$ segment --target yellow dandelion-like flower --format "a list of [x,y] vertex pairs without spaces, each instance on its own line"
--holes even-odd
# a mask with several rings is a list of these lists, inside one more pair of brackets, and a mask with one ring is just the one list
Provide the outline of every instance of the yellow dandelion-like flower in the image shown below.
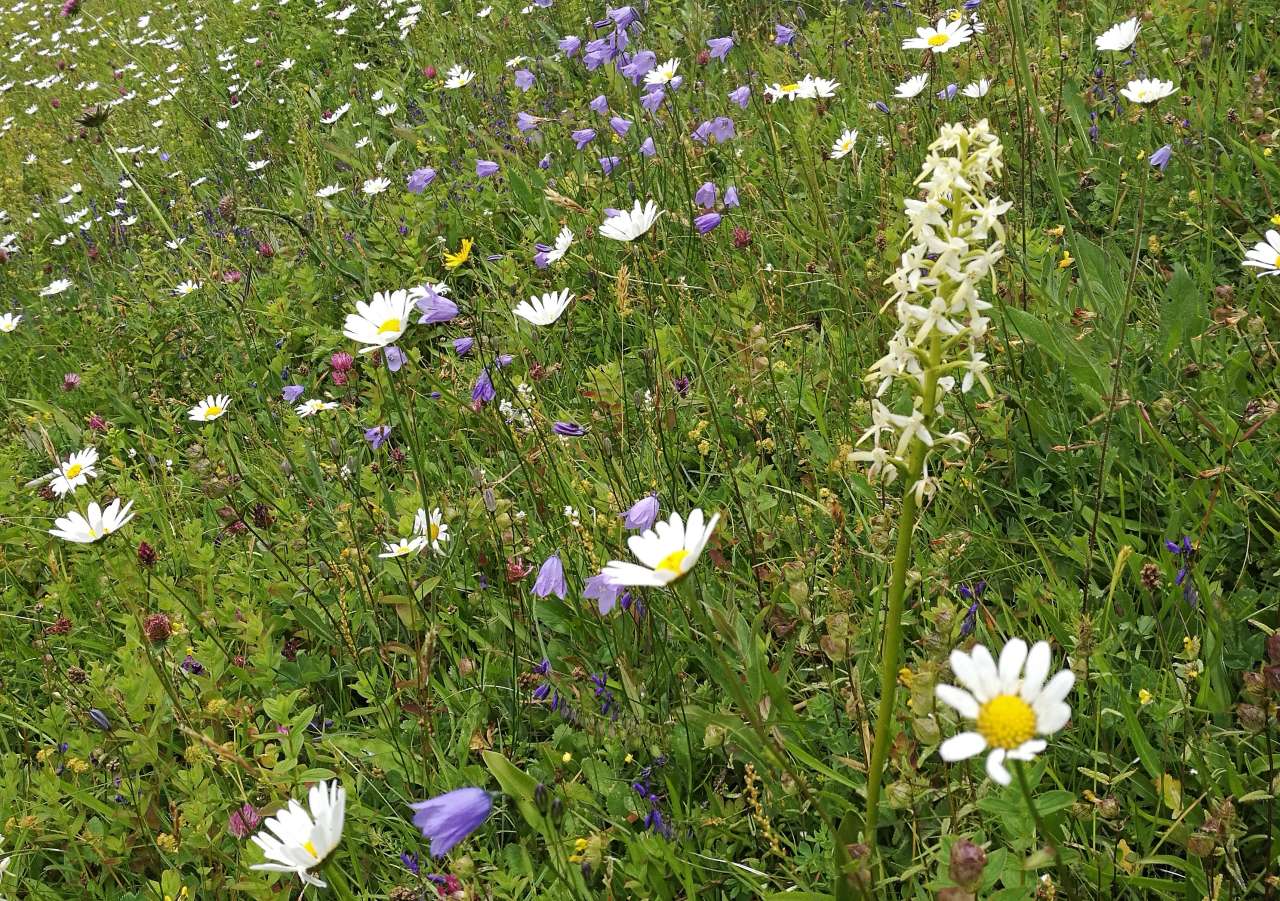
[[452,271],[463,265],[469,257],[473,244],[473,240],[469,238],[463,238],[460,247],[456,253],[452,253],[447,251],[444,255],[444,264],[447,269]]

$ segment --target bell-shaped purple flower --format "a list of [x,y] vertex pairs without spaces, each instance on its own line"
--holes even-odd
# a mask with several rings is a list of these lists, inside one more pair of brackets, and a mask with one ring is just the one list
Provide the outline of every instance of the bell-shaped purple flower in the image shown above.
[[406,187],[409,192],[415,194],[420,194],[430,185],[437,175],[436,170],[430,167],[423,167],[413,171],[406,179]]
[[704,209],[711,209],[715,207],[718,194],[717,186],[712,182],[708,181],[702,184],[695,193],[694,198],[695,203]]
[[574,35],[566,35],[559,40],[558,45],[559,49],[566,54],[567,57],[572,57],[577,53],[581,46],[581,39]]
[[526,69],[519,69],[514,74],[515,85],[522,91],[528,91],[534,84],[535,78],[532,72]]
[[392,427],[388,425],[379,425],[366,429],[364,435],[365,439],[373,450],[377,450],[387,439],[392,431]]
[[600,115],[603,115],[608,112],[608,102],[606,97],[602,94],[595,97],[589,104],[590,109]]
[[644,531],[652,527],[658,516],[660,507],[659,499],[656,494],[650,494],[638,500],[627,510],[621,516],[624,521],[623,526],[628,529]]
[[642,143],[640,147],[640,153],[646,157],[652,157],[656,155],[656,148],[652,137],[647,137]]
[[775,25],[775,46],[785,46],[789,45],[793,42],[796,35],[796,30],[780,23]]
[[553,432],[559,435],[567,437],[579,437],[586,434],[586,429],[581,425],[572,421],[555,421],[553,424]]
[[747,108],[750,96],[750,89],[748,85],[743,85],[728,93],[728,99],[743,109]]
[[477,177],[485,178],[489,177],[498,172],[499,168],[498,163],[488,160],[477,160],[476,167],[476,173]]
[[617,115],[610,118],[609,123],[612,130],[620,137],[625,137],[629,131],[633,123],[629,120]]
[[438,294],[431,286],[426,286],[427,294],[416,302],[415,307],[424,314],[419,320],[419,324],[435,324],[449,321],[456,317],[459,311],[457,305],[452,301]]
[[607,615],[617,603],[619,597],[625,589],[609,580],[602,572],[589,578],[584,587],[582,595],[584,599],[596,600],[600,615]]
[[1168,165],[1172,156],[1172,147],[1169,143],[1159,148],[1150,156],[1149,161],[1150,165],[1163,171]]
[[582,128],[572,132],[571,137],[575,142],[578,150],[584,149],[587,144],[594,140],[597,134],[595,130],[591,128]]
[[705,234],[717,227],[722,220],[721,214],[714,211],[709,211],[695,218],[694,223],[695,227],[700,234]]
[[288,385],[283,388],[282,394],[283,400],[287,403],[292,404],[306,391],[303,385]]
[[654,69],[657,65],[657,58],[655,52],[647,50],[639,50],[625,64],[620,66],[618,70],[620,74],[632,81],[633,84],[638,85],[647,73]]
[[519,111],[516,117],[516,127],[522,133],[526,133],[536,128],[541,120],[537,117],[523,111]]
[[604,175],[610,175],[620,162],[620,158],[616,156],[605,156],[598,159]]
[[459,357],[466,356],[472,349],[474,345],[474,338],[470,337],[460,337],[453,340],[453,345],[455,352]]
[[736,187],[731,185],[725,189],[723,204],[726,209],[737,208],[740,203]]
[[710,50],[710,57],[713,59],[724,60],[729,52],[734,46],[734,42],[731,36],[716,38],[712,38],[707,41],[707,45]]
[[403,366],[406,359],[404,352],[394,344],[383,348],[383,357],[388,370],[393,373],[399,371]]
[[567,589],[562,562],[557,554],[553,554],[545,560],[541,566],[533,588],[534,595],[541,598],[554,594],[562,600],[566,597]]
[[485,822],[492,810],[492,798],[488,792],[477,787],[467,787],[454,790],[430,799],[409,805],[414,812],[413,823],[430,842],[430,853],[436,857],[442,857]]
[[641,95],[640,102],[642,106],[647,111],[651,113],[655,113],[664,101],[666,96],[665,92],[662,89],[658,88],[646,92]]

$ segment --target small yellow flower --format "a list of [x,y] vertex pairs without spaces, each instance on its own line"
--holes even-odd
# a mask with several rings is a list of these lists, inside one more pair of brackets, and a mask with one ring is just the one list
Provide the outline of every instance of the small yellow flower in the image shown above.
[[1139,703],[1143,706],[1150,704],[1153,700],[1152,694],[1147,689],[1143,688],[1138,691],[1138,697]]
[[162,833],[156,837],[156,845],[162,850],[168,853],[173,853],[177,851],[178,847],[178,841],[176,837],[168,833]]
[[444,255],[444,264],[446,269],[451,270],[455,270],[464,264],[469,257],[473,244],[473,240],[469,238],[464,238],[461,242],[459,250],[455,253],[446,251]]
[[1280,213],[1270,216],[1270,224],[1280,227]]
[[900,684],[907,688],[911,688],[914,676],[910,668],[903,666],[898,673],[898,680]]
[[571,762],[573,758],[572,753],[565,751],[561,758],[562,763],[567,764]]
[[633,763],[634,761],[632,754],[628,753],[624,759],[624,763],[629,765]]
[[1262,152],[1263,156],[1268,158],[1273,155],[1273,148],[1267,147]]
[[1065,226],[1060,225],[1046,229],[1046,234],[1055,238],[1061,238],[1065,231]]
[[1057,264],[1057,268],[1061,269],[1065,269],[1071,266],[1075,260],[1071,256],[1068,250],[1064,248],[1063,250],[1062,257]]

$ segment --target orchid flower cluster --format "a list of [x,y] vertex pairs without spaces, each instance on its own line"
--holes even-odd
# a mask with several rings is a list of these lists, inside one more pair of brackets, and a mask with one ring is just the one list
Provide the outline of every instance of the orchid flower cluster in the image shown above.
[[[918,505],[937,490],[937,479],[928,473],[928,456],[938,446],[967,446],[968,438],[962,431],[935,433],[945,416],[944,398],[958,386],[965,393],[978,381],[991,393],[984,354],[977,350],[990,324],[984,313],[992,305],[981,298],[980,283],[989,278],[994,283],[993,265],[1003,256],[1004,229],[999,219],[1012,204],[987,193],[1002,169],[1000,142],[985,119],[970,128],[960,124],[945,125],[932,145],[917,182],[924,198],[903,200],[913,243],[903,252],[899,269],[885,282],[895,290],[887,305],[894,303],[900,326],[889,341],[887,353],[870,368],[865,380],[877,385],[870,426],[857,442],[871,447],[851,453],[848,460],[868,463],[868,478],[889,485],[904,475]],[[913,398],[910,414],[895,413],[881,399],[895,382],[904,385]]]

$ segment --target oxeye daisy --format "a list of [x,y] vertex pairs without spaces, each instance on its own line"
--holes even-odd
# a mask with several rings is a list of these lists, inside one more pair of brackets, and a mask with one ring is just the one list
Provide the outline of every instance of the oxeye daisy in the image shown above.
[[295,411],[300,418],[306,418],[321,412],[336,409],[340,405],[336,402],[327,402],[312,398],[295,407]]
[[963,21],[949,21],[942,17],[934,27],[917,27],[917,37],[905,39],[902,43],[902,49],[913,49],[926,50],[936,53],[944,53],[962,43],[968,42],[972,38],[973,30],[969,24]]
[[226,411],[232,399],[227,395],[221,394],[216,396],[212,395],[206,396],[205,400],[188,410],[188,416],[191,421],[209,422],[221,417]]
[[541,297],[531,297],[528,301],[523,301],[513,309],[513,314],[537,326],[545,326],[554,323],[563,313],[567,308],[573,296],[567,288],[557,293],[553,292],[544,293]]
[[1118,52],[1128,49],[1134,42],[1140,29],[1139,20],[1135,17],[1120,23],[1113,25],[1095,39],[1095,45],[1098,50]]
[[16,330],[22,319],[22,315],[10,313],[6,313],[0,316],[0,333],[10,333]]
[[430,543],[433,552],[440,555],[444,554],[443,544],[449,541],[448,526],[443,520],[443,515],[441,509],[436,507],[428,517],[425,509],[419,508],[415,516],[414,529],[415,534],[420,536]]
[[427,539],[422,536],[415,536],[408,538],[401,538],[394,542],[384,544],[384,552],[379,554],[379,558],[395,558],[413,555],[419,552],[427,543]]
[[664,85],[676,78],[678,68],[679,64],[679,60],[673,58],[658,66],[646,74],[644,78],[644,82],[649,85]]
[[1155,79],[1136,79],[1129,82],[1125,87],[1120,90],[1121,95],[1132,102],[1140,104],[1150,104],[1175,93],[1177,89],[1172,82]]
[[476,77],[473,71],[464,69],[461,65],[455,65],[446,72],[446,79],[443,85],[448,89],[453,90],[461,88],[467,85]]
[[368,353],[391,344],[400,338],[409,325],[416,298],[411,292],[401,289],[390,292],[376,292],[371,302],[357,301],[356,312],[347,315],[344,326],[344,336],[364,345],[359,353]]
[[58,467],[52,474],[51,488],[60,498],[73,491],[79,486],[87,483],[90,477],[97,477],[96,464],[99,455],[95,448],[87,448],[72,454],[66,461],[60,463]]
[[830,156],[831,159],[840,159],[854,152],[859,134],[858,129],[847,129],[842,134],[833,144],[831,149]]
[[662,587],[682,578],[693,568],[715,529],[720,517],[718,512],[706,523],[702,509],[695,508],[689,515],[687,525],[676,512],[666,521],[658,521],[654,527],[628,539],[628,546],[642,565],[616,560],[609,562],[602,571],[602,575],[615,585]]
[[929,78],[928,73],[922,73],[908,79],[896,86],[895,93],[895,97],[899,99],[910,99],[916,97],[925,89]]
[[605,220],[598,230],[599,235],[615,240],[627,242],[639,237],[648,231],[661,213],[654,201],[648,200],[643,207],[638,199],[630,211],[619,211]]
[[324,861],[341,840],[344,826],[346,792],[338,781],[314,783],[309,792],[309,811],[294,799],[290,799],[287,807],[264,821],[264,829],[252,837],[252,841],[260,847],[268,862],[252,865],[250,869],[275,872],[296,873],[304,883],[323,888],[328,884],[310,872]]
[[122,506],[121,498],[117,498],[104,509],[97,502],[90,502],[85,515],[76,510],[56,519],[53,528],[49,530],[50,534],[68,541],[85,544],[95,542],[120,528],[133,518],[132,500]]
[[1280,232],[1273,229],[1266,232],[1264,241],[1260,241],[1250,250],[1246,254],[1242,265],[1260,269],[1259,277],[1280,275]]
[[1014,637],[1002,649],[998,665],[984,645],[976,645],[971,652],[953,651],[950,657],[951,670],[964,688],[943,684],[935,688],[936,697],[967,719],[975,721],[975,730],[963,732],[942,743],[940,757],[949,762],[963,760],[990,750],[986,763],[987,774],[996,782],[1007,786],[1011,780],[1005,760],[1029,761],[1046,748],[1048,743],[1034,736],[1047,736],[1059,731],[1069,721],[1071,710],[1065,699],[1075,682],[1071,670],[1061,670],[1045,683],[1051,664],[1051,651],[1047,642],[1038,642],[1029,651],[1025,641]]

